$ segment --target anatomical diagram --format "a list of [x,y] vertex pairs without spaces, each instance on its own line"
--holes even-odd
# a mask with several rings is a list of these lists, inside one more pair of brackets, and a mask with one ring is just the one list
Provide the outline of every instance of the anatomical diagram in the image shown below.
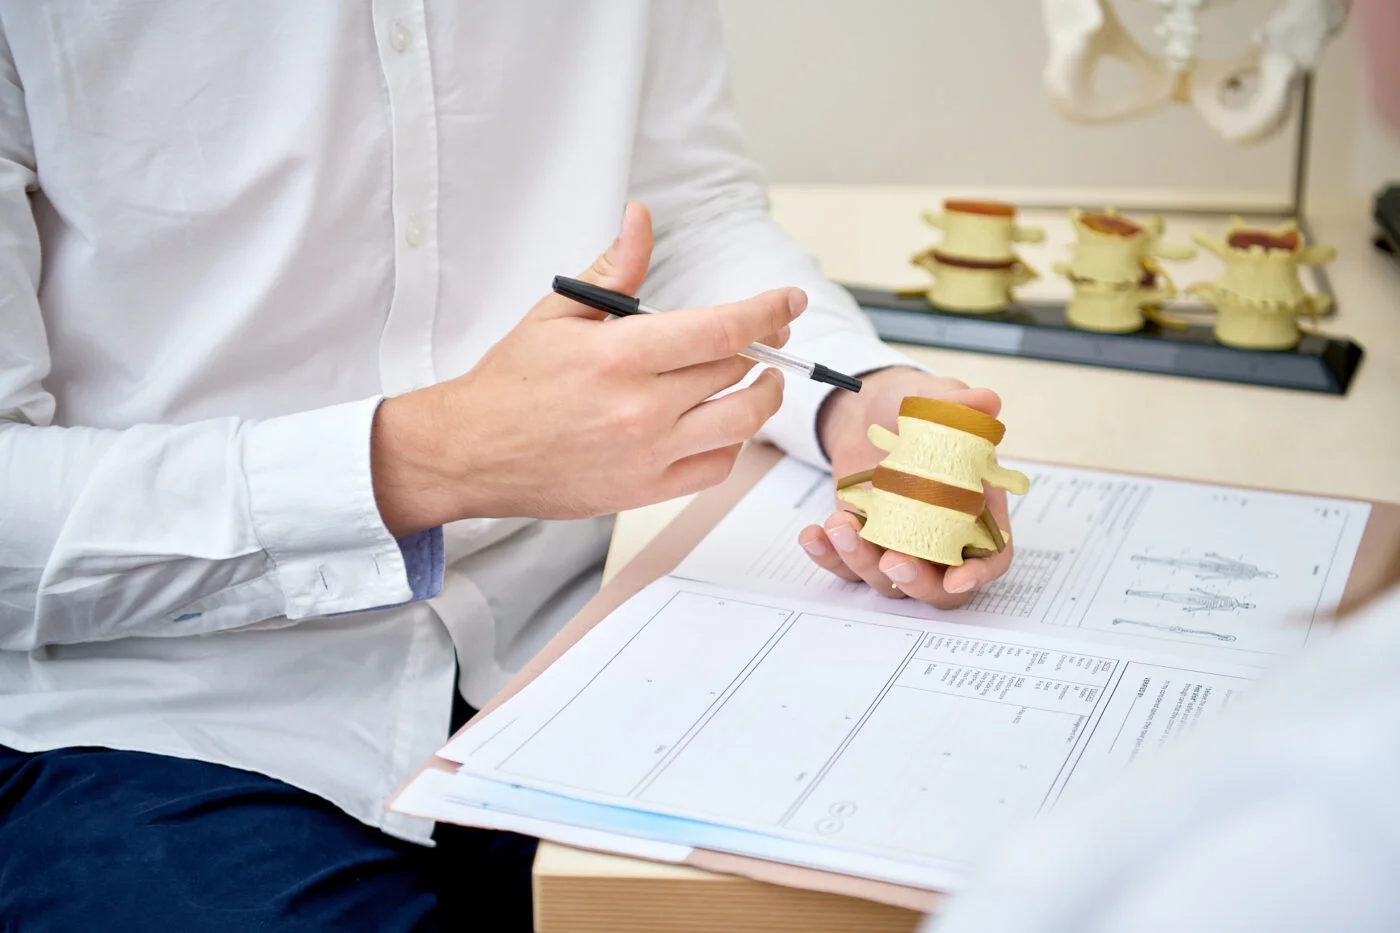
[[1254,604],[1239,600],[1232,596],[1215,593],[1199,588],[1193,588],[1188,592],[1160,592],[1128,589],[1125,595],[1147,599],[1151,599],[1179,605],[1183,611],[1192,613],[1200,612],[1230,611],[1254,608]]
[[1270,571],[1262,570],[1253,564],[1225,557],[1209,551],[1204,557],[1198,558],[1133,555],[1130,560],[1139,563],[1166,566],[1192,573],[1199,579],[1247,580],[1276,578],[1276,574]]
[[1115,626],[1126,625],[1154,629],[1179,634],[1211,637],[1223,642],[1233,642],[1238,639],[1234,634],[1218,632],[1211,630],[1191,628],[1179,625],[1160,624],[1119,618],[1115,618],[1111,624]]

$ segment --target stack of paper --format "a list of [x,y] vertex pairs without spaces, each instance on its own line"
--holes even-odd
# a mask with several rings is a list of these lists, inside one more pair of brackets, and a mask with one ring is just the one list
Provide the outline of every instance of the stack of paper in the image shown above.
[[679,863],[702,850],[885,883],[876,898],[913,908],[927,903],[897,893],[955,890],[965,870],[1010,828],[1143,758],[1231,703],[1264,666],[1326,632],[1328,610],[1340,600],[1369,512],[1368,504],[1241,490],[1030,464],[1014,464],[1032,477],[1032,491],[1012,504],[1017,556],[1010,572],[958,612],[940,612],[911,600],[889,600],[819,572],[796,547],[797,530],[831,511],[830,478],[789,459],[773,468],[674,572],[651,583],[600,622],[536,678],[443,747],[441,765],[418,776],[393,804],[400,811],[452,822],[519,831],[579,846]]

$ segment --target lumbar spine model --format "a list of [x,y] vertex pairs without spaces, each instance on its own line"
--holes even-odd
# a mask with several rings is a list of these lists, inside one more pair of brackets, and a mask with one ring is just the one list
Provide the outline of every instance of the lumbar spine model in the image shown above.
[[861,536],[877,545],[944,565],[960,565],[965,557],[989,555],[1003,549],[1009,534],[998,527],[984,504],[984,483],[1024,495],[1030,486],[1026,475],[999,466],[994,453],[1006,430],[1000,421],[968,407],[939,400],[910,397],[901,402],[897,434],[874,424],[869,430],[870,440],[888,455],[874,470],[839,479],[837,497],[866,514]]
[[1077,237],[1071,262],[1055,264],[1055,271],[1069,279],[1075,293],[1066,310],[1068,321],[1078,328],[1107,332],[1124,333],[1140,330],[1145,322],[1143,307],[1158,305],[1176,295],[1175,286],[1157,262],[1157,258],[1186,259],[1195,254],[1190,246],[1171,246],[1161,242],[1163,226],[1161,219],[1154,216],[1141,224],[1121,215],[1111,207],[1102,212],[1072,211],[1070,215]]
[[1329,307],[1328,297],[1306,293],[1299,276],[1300,265],[1321,265],[1335,259],[1335,250],[1328,246],[1307,246],[1294,221],[1272,230],[1249,227],[1242,218],[1234,217],[1224,241],[1198,234],[1195,241],[1225,260],[1226,272],[1217,282],[1195,284],[1187,290],[1202,297],[1217,309],[1216,339],[1225,344],[1248,349],[1280,350],[1293,348],[1300,338],[1296,320],[1302,316],[1315,317]]
[[1018,242],[1040,242],[1044,237],[1043,229],[1018,226],[1015,222],[1015,207],[1000,202],[975,200],[947,200],[942,214],[925,212],[924,220],[945,233],[940,246],[917,253],[910,261],[933,275],[934,281],[926,293],[931,305],[950,310],[987,314],[1004,309],[1012,302],[1012,289],[1039,276],[1014,253],[1012,244]]

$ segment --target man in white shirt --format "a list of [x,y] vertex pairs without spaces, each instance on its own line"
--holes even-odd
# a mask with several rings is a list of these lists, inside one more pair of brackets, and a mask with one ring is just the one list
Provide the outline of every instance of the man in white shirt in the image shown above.
[[[558,2],[97,0],[79,6],[0,0],[0,919],[21,929],[416,929],[453,907],[519,919],[528,908],[528,847],[509,837],[448,831],[425,822],[386,813],[385,798],[589,596],[607,546],[611,513],[715,484],[754,433],[841,474],[872,465],[867,424],[890,423],[903,395],[947,396],[995,413],[997,397],[924,372],[880,342],[858,310],[770,220],[756,167],[744,157],[726,91],[721,33],[712,2]],[[943,572],[857,539],[852,517],[839,512],[799,541],[820,565],[890,595],[954,606],[1006,568],[1010,552]],[[859,396],[765,373],[751,381],[733,351],[760,338],[867,380]],[[546,291],[553,275],[585,268],[585,277],[675,312],[610,322]]]

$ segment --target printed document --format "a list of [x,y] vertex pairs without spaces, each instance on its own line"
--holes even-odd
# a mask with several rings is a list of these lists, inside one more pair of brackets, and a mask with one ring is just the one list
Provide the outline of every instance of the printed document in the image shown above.
[[1192,484],[1019,463],[1033,479],[1029,496],[1012,498],[1015,559],[1010,573],[955,613],[882,597],[811,567],[795,542],[801,527],[824,519],[833,507],[830,477],[789,459],[779,463],[673,573],[646,588],[605,619],[523,690],[445,746],[439,755],[459,765],[458,773],[427,772],[396,806],[409,812],[672,857],[691,845],[943,891],[956,890],[964,871],[1008,830],[1126,768],[1151,766],[1152,755],[1235,702],[1264,667],[1325,631],[1327,613],[1341,596],[1369,511],[1363,503]]
[[921,887],[952,889],[960,871],[1003,829],[1052,805],[1061,795],[1133,761],[1231,703],[1246,687],[1255,670],[1219,662],[1200,664],[1029,633],[1012,633],[879,614],[668,578],[653,584],[606,619],[532,684],[441,751],[469,774],[581,800],[716,825],[813,846],[803,857],[810,867],[857,873]]
[[1029,494],[1009,497],[1015,558],[1008,573],[979,591],[964,609],[948,613],[908,599],[891,600],[874,593],[865,584],[844,582],[815,566],[793,542],[804,526],[823,523],[835,507],[830,476],[788,457],[776,465],[679,567],[675,576],[771,594],[802,596],[836,605],[1030,631],[1064,631],[1106,643],[1161,648],[1198,656],[1215,655],[1265,667],[1328,630],[1327,617],[1341,597],[1370,512],[1370,503],[1224,487],[1039,464],[1006,462],[1031,477]]

